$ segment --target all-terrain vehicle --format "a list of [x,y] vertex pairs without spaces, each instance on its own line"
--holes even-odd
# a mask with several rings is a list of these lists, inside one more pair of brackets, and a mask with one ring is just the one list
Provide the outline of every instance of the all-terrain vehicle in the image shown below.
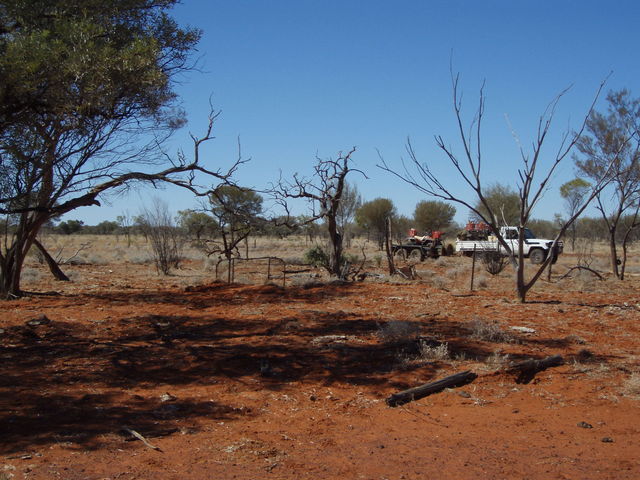
[[445,253],[442,238],[443,233],[439,231],[435,231],[421,236],[417,235],[416,229],[410,229],[408,235],[402,243],[398,245],[392,245],[392,253],[397,256],[407,259],[413,259],[422,261],[428,258],[437,258]]

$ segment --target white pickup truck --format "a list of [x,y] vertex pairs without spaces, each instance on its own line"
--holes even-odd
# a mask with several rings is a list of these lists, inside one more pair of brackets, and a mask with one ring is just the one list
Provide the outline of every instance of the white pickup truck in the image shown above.
[[[506,255],[506,252],[503,246],[499,244],[497,237],[485,229],[486,235],[481,234],[477,235],[478,231],[472,232],[468,235],[460,235],[456,242],[456,251],[468,255],[473,255],[473,252],[497,252]],[[524,233],[523,254],[534,264],[539,264],[543,263],[549,254],[553,241],[548,239],[537,239],[530,229],[525,228]],[[518,227],[506,226],[500,228],[500,232],[505,240],[511,246],[513,252],[517,254],[518,246]],[[563,242],[559,241],[556,245],[553,255],[554,264],[559,254],[563,252]]]

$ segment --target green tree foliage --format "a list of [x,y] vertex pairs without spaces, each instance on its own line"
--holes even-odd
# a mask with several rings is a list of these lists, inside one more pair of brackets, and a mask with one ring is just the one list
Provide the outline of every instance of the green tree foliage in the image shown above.
[[447,203],[440,201],[426,201],[424,200],[417,203],[414,212],[415,227],[420,232],[430,232],[440,230],[445,230],[450,227],[456,212],[456,208]]
[[213,215],[218,221],[220,228],[226,228],[231,230],[235,230],[244,226],[255,224],[262,211],[263,197],[251,189],[245,189],[231,185],[225,185],[216,189],[210,196],[211,211]]
[[[591,184],[582,178],[576,178],[561,185],[560,190],[560,196],[564,199],[565,209],[569,217],[573,216],[576,211],[584,203],[584,199],[589,195],[591,188]],[[575,251],[575,245],[577,234],[577,224],[575,221],[569,228],[568,230],[571,242],[572,251]]]
[[552,239],[556,237],[559,229],[559,223],[550,220],[538,219],[531,219],[528,224],[528,228],[535,234],[537,238]]
[[[612,91],[607,95],[607,113],[592,112],[587,122],[586,129],[577,146],[581,155],[575,158],[577,167],[588,179],[595,180],[606,177],[609,185],[597,196],[597,208],[600,212],[609,233],[610,258],[612,271],[620,280],[624,279],[628,245],[634,230],[639,226],[638,217],[640,205],[640,99],[634,99],[627,89]],[[625,215],[631,215],[631,221],[624,225],[620,222]],[[622,247],[622,256],[619,255],[618,246]]]
[[338,227],[347,243],[348,247],[350,244],[351,237],[353,234],[353,223],[357,209],[362,205],[362,198],[356,185],[345,182],[344,187],[337,211],[336,219]]
[[496,216],[499,224],[508,225],[518,225],[520,220],[520,196],[512,187],[496,183],[487,188],[484,194],[486,205],[479,201],[475,208],[486,217],[490,217],[489,212],[493,212]]
[[100,235],[108,235],[117,233],[119,230],[119,226],[118,222],[105,220],[92,227],[88,228],[88,232]]
[[364,203],[356,212],[355,218],[357,223],[368,232],[369,235],[374,235],[377,240],[380,249],[382,249],[384,244],[384,239],[385,225],[387,218],[396,216],[396,209],[391,200],[386,198],[378,198]]
[[200,241],[203,236],[211,236],[215,234],[217,230],[217,224],[214,218],[206,213],[188,209],[190,210],[186,210],[178,211],[178,226],[186,232],[190,237],[195,237],[197,241]]
[[235,251],[237,253],[239,243],[244,240],[264,221],[259,217],[262,212],[263,197],[252,190],[245,189],[232,185],[223,185],[212,192],[209,198],[211,214],[217,223],[217,227],[222,239],[222,245],[213,242],[209,244],[208,254],[223,253],[229,260]]
[[69,235],[80,232],[83,228],[84,222],[80,220],[68,220],[64,221],[57,225],[56,229],[65,235]]
[[406,240],[409,230],[414,227],[414,220],[404,215],[396,215],[392,217],[391,230],[393,242],[402,243]]
[[53,115],[68,125],[73,115],[80,126],[85,116],[97,121],[115,117],[158,115],[174,97],[171,82],[172,74],[184,69],[189,54],[201,35],[197,30],[181,29],[166,13],[176,0],[37,0],[6,0],[0,8],[0,130],[19,124],[32,125]]

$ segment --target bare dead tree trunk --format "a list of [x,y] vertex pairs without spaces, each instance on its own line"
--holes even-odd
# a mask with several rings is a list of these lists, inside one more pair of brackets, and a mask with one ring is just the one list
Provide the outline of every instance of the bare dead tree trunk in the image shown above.
[[[442,180],[430,167],[429,163],[419,160],[409,140],[406,148],[416,173],[403,169],[391,168],[381,156],[378,166],[428,195],[463,205],[489,226],[509,258],[515,270],[515,287],[517,298],[524,303],[528,292],[551,262],[551,255],[539,266],[528,282],[525,278],[523,255],[524,228],[530,220],[534,208],[546,191],[559,166],[568,158],[582,135],[604,83],[603,81],[579,129],[573,132],[568,130],[563,136],[558,149],[546,170],[542,172],[539,162],[545,141],[548,136],[557,105],[566,91],[562,92],[553,99],[539,118],[537,135],[530,153],[521,148],[521,165],[518,170],[519,179],[518,194],[520,203],[519,222],[518,251],[501,235],[498,213],[485,196],[481,174],[483,165],[481,146],[481,128],[485,106],[484,85],[480,91],[478,107],[467,131],[463,121],[461,95],[459,91],[459,76],[451,73],[453,103],[463,154],[459,156],[442,137],[436,135],[436,144],[449,160],[459,178],[473,193],[478,202],[474,204],[445,185]],[[606,185],[610,163],[585,197],[583,203],[561,227],[551,246],[552,250],[556,248],[561,237],[572,224]]]
[[36,246],[42,255],[48,266],[48,267],[55,278],[60,281],[68,281],[70,280],[66,274],[61,270],[56,260],[51,256],[43,245],[36,239],[34,241],[34,246]]
[[389,271],[389,275],[393,275],[396,271],[395,263],[394,262],[392,249],[391,242],[392,235],[391,234],[391,218],[387,217],[385,224],[385,247]]

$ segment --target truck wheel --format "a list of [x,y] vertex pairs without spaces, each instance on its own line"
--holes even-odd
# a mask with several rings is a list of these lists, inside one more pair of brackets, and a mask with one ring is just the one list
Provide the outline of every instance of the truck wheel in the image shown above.
[[409,256],[412,260],[416,260],[421,261],[422,259],[422,254],[420,250],[421,249],[414,249],[410,251]]
[[537,248],[530,251],[529,256],[530,260],[532,264],[541,264],[545,261],[546,255],[545,251],[541,249]]
[[403,260],[407,258],[407,253],[404,248],[400,248],[395,251],[394,255],[398,258]]

